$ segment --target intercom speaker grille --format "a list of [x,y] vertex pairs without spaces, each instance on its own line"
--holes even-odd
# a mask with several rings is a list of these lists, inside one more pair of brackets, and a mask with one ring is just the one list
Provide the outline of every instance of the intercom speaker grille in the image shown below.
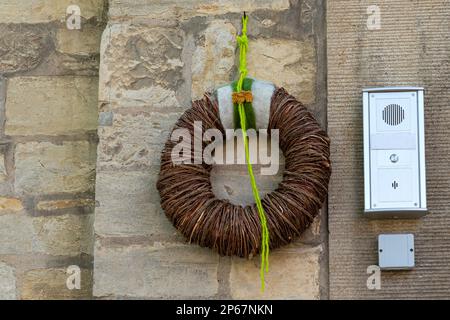
[[382,117],[383,119],[388,125],[395,126],[399,124],[404,120],[405,116],[405,112],[404,110],[400,105],[396,104],[388,104],[384,109],[382,113]]

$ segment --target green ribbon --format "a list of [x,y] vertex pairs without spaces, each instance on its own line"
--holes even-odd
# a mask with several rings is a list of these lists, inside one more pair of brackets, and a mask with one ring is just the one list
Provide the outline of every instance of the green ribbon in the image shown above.
[[[256,129],[256,119],[254,110],[251,102],[244,102],[244,106],[246,125],[246,129]],[[233,117],[234,119],[234,129],[241,129],[240,117],[239,112],[239,108],[237,103],[234,103]],[[245,78],[242,85],[242,91],[251,91],[253,79],[249,78]],[[237,80],[232,83],[233,92],[237,92]]]
[[[247,167],[249,175],[253,194],[257,208],[261,224],[261,265],[260,269],[261,287],[261,291],[264,292],[265,286],[264,275],[269,269],[269,234],[266,216],[261,201],[250,161],[249,153],[249,149],[246,130],[252,126],[255,127],[255,117],[253,108],[246,108],[246,104],[240,102],[237,106],[244,144]],[[247,28],[248,16],[244,13],[242,20],[242,31],[240,36],[237,36],[237,41],[239,45],[239,79],[233,87],[234,91],[239,93],[246,87],[250,86],[251,91],[251,79],[246,79],[247,72],[246,55],[248,48]]]

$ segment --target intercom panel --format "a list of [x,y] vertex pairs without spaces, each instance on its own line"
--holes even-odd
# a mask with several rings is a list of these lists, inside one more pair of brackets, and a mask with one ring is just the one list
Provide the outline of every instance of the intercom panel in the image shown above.
[[425,169],[424,130],[423,88],[373,88],[363,90],[364,145],[365,199],[365,212],[380,217],[388,216],[395,217],[419,216],[426,213],[426,192]]

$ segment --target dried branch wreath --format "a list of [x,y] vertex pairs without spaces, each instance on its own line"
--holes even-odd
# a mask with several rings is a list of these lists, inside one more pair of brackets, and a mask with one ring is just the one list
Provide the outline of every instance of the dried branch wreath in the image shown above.
[[[276,248],[289,243],[303,232],[313,221],[326,197],[331,170],[330,161],[329,138],[308,110],[283,88],[276,88],[271,100],[268,129],[279,129],[280,140],[279,145],[285,156],[285,169],[282,181],[276,190],[268,194],[261,200],[267,220],[267,225],[270,236],[270,248]],[[190,242],[214,249],[222,255],[236,255],[242,257],[248,257],[261,252],[261,224],[256,205],[243,206],[235,205],[226,200],[216,198],[212,190],[210,179],[211,165],[205,164],[173,164],[171,157],[172,149],[177,144],[169,139],[166,143],[162,153],[161,166],[157,187],[160,194],[162,207],[173,224]],[[218,102],[212,95],[206,94],[203,99],[195,101],[190,109],[184,112],[173,129],[187,128],[194,143],[194,121],[202,121],[203,130],[217,128],[225,137],[225,130],[220,120]],[[203,149],[208,143],[202,141]],[[195,153],[191,153],[192,161]]]
[[[318,212],[326,196],[331,169],[329,158],[329,138],[305,107],[282,88],[277,89],[271,84],[259,82],[247,77],[246,56],[248,48],[247,26],[248,18],[244,11],[241,35],[237,36],[237,42],[239,46],[239,79],[230,86],[220,88],[216,91],[217,100],[207,93],[203,99],[194,102],[192,107],[183,114],[176,124],[174,130],[183,129],[187,131],[194,146],[194,151],[184,156],[185,164],[175,164],[172,158],[175,142],[169,138],[162,153],[160,174],[157,186],[160,193],[162,206],[170,220],[191,242],[217,250],[221,255],[236,255],[245,258],[260,252],[261,258],[260,275],[262,292],[265,286],[264,274],[269,270],[269,249],[289,243],[309,226]],[[241,128],[248,171],[255,204],[243,207],[215,197],[210,181],[211,165],[204,162],[202,157],[195,154],[195,145],[203,145],[203,151],[207,145],[204,141],[196,141],[195,127],[197,122],[202,124],[202,130],[219,129],[223,138],[226,134],[223,122],[228,124],[232,114],[235,128]],[[266,119],[269,114],[268,122],[262,125],[270,131],[277,128],[280,140],[279,145],[285,156],[285,170],[283,179],[276,190],[266,196],[261,200],[251,164],[247,129],[256,127],[256,122]],[[254,104],[258,108],[253,108],[254,98],[258,101]],[[258,93],[254,97],[253,90]],[[259,113],[258,119],[254,116]]]

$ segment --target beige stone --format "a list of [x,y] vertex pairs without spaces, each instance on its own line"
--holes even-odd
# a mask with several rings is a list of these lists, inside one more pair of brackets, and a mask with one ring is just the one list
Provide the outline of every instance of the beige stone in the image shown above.
[[217,294],[218,289],[217,272],[219,257],[208,249],[204,249],[193,245],[156,243],[152,246],[141,246],[133,245],[126,247],[105,248],[98,245],[96,247],[94,266],[94,296],[99,297],[123,296],[128,297],[163,298],[205,298],[212,297]]
[[[249,205],[255,202],[252,191],[250,180],[248,174],[246,165],[215,165],[211,172],[211,183],[214,194],[220,199],[228,199],[231,203],[239,205]],[[283,171],[279,171],[278,175],[263,175],[259,174],[258,165],[254,165],[253,168],[256,181],[261,199],[268,193],[274,191],[282,180]]]
[[0,262],[0,300],[15,300],[16,298],[16,283],[15,272],[14,268],[4,263]]
[[172,225],[165,215],[160,205],[160,201],[156,187],[156,183],[157,175],[155,170],[149,170],[149,172],[138,172],[128,171],[124,172],[110,171],[103,171],[98,173],[96,179],[96,200],[98,204],[95,213],[95,231],[97,235],[104,236],[149,236],[172,240],[181,238],[180,234]]
[[82,215],[66,214],[68,215],[48,216],[44,216],[33,218],[33,224],[35,235],[35,247],[33,251],[53,255],[78,255],[81,253],[92,254],[93,248],[93,215]]
[[270,39],[258,38],[249,42],[248,60],[248,65],[249,75],[258,79],[272,82],[279,86],[284,87],[289,93],[293,95],[302,102],[308,104],[314,102],[315,98],[316,66],[315,48],[313,39],[304,41],[277,39]]
[[32,220],[32,218],[24,213],[17,213],[11,214],[0,215],[0,255],[15,254],[27,254],[33,252],[34,240],[34,230]]
[[32,217],[22,213],[0,215],[0,254],[21,254],[40,253],[52,255],[78,255],[81,253],[92,254],[93,248],[93,215],[72,214],[53,216],[46,216]]
[[[45,65],[39,66],[38,70],[47,70],[49,69],[59,74],[66,75],[72,75],[87,76],[97,78],[98,76],[99,61],[99,57],[95,54],[90,56],[86,56],[63,54],[56,52],[51,55],[51,61],[47,60]],[[91,89],[97,89],[98,85],[97,87]]]
[[92,297],[92,270],[81,269],[80,275],[81,277],[80,289],[69,290],[66,283],[70,274],[68,274],[66,269],[58,268],[53,269],[34,269],[26,272],[21,280],[21,299],[30,300],[38,300],[42,299],[46,300],[51,299],[86,299]]
[[211,92],[216,87],[230,82],[231,73],[235,64],[236,30],[234,26],[229,22],[219,20],[211,22],[208,26],[205,31],[200,34],[193,56],[192,67],[192,93],[193,99],[198,99],[202,97],[205,92]]
[[75,141],[71,142],[65,142],[59,145],[48,142],[29,142],[17,144],[15,154],[15,187],[17,192],[33,194],[45,194],[69,192],[81,192],[92,191],[94,186],[96,153],[95,146],[85,141]]
[[122,168],[135,169],[159,164],[161,151],[166,140],[174,124],[181,114],[177,112],[154,112],[146,113],[142,112],[138,114],[114,114],[114,118],[112,126],[99,127],[99,136],[101,137],[98,148],[98,163],[101,168]]
[[10,135],[53,135],[77,133],[97,129],[97,94],[98,79],[94,77],[76,77],[72,76],[54,77],[41,77],[17,77],[9,79],[7,89],[5,134]]
[[4,154],[0,154],[0,181],[3,181],[7,179],[7,175],[5,163],[5,158]]
[[202,0],[188,0],[178,1],[172,0],[156,1],[146,0],[112,0],[110,3],[110,14],[112,19],[127,16],[131,16],[159,18],[181,17],[186,19],[195,16],[214,15],[218,15],[230,13],[252,12],[261,9],[267,9],[279,11],[289,9],[289,0],[256,0],[246,1],[232,0],[224,1]]
[[18,212],[23,210],[23,206],[21,200],[16,198],[14,198],[0,197],[0,214],[11,213]]
[[320,257],[322,250],[321,246],[314,247],[304,246],[294,244],[277,250],[273,250],[270,254],[269,260],[270,264],[269,271],[265,276],[266,285],[265,292],[261,294],[260,287],[260,261],[258,256],[250,260],[239,258],[233,258],[230,277],[230,282],[231,294],[234,299],[320,299],[319,275],[320,265]]
[[80,207],[92,207],[95,205],[95,201],[92,199],[66,199],[68,200],[62,199],[64,200],[55,200],[39,201],[36,206],[36,209],[40,211],[49,211],[65,209]]
[[48,26],[42,25],[14,24],[4,24],[0,24],[1,44],[0,44],[3,49],[0,58],[0,69],[2,74],[14,73],[33,69],[39,65],[48,55],[48,47],[52,45],[52,38],[48,28]]
[[98,53],[100,49],[101,30],[99,27],[91,25],[86,25],[80,30],[70,30],[66,28],[62,28],[58,29],[56,36],[56,49],[61,52],[69,54],[80,55],[86,55]]
[[48,1],[44,0],[35,0],[31,1],[27,0],[3,0],[0,9],[0,21],[3,23],[41,23],[53,21],[65,21],[66,17],[66,11],[68,6],[74,4],[78,5],[81,12],[81,16],[87,19],[95,17],[99,18],[102,16],[104,0],[77,0],[76,2],[69,0]]
[[322,214],[320,211],[319,213],[313,220],[309,228],[304,231],[299,238],[298,242],[299,241],[303,243],[315,243],[320,240],[321,233],[322,219]]
[[[227,148],[234,145],[234,164],[217,164],[213,166],[210,179],[213,191],[218,198],[223,199],[227,199],[231,202],[238,205],[249,205],[255,203],[249,178],[247,165],[245,163],[245,158],[242,140],[240,136],[235,143],[227,140],[222,151],[225,156]],[[282,151],[278,149],[279,155],[276,159],[274,153],[270,159],[270,164],[262,164],[262,155],[270,155],[271,151],[270,141],[266,145],[261,143],[260,136],[258,142],[254,144],[250,143],[250,153],[253,163],[252,168],[258,187],[261,199],[268,193],[274,191],[282,180],[284,171],[285,159]],[[272,169],[264,174],[263,168],[267,170],[270,165]],[[256,148],[251,148],[252,144]]]
[[182,82],[182,71],[183,63],[181,59],[183,44],[183,33],[178,30],[158,28],[151,28],[140,25],[112,24],[107,27],[103,34],[100,54],[102,62],[99,72],[100,73],[99,100],[107,102],[112,106],[125,107],[141,107],[158,109],[162,110],[171,107],[180,107],[177,98],[177,90]]

